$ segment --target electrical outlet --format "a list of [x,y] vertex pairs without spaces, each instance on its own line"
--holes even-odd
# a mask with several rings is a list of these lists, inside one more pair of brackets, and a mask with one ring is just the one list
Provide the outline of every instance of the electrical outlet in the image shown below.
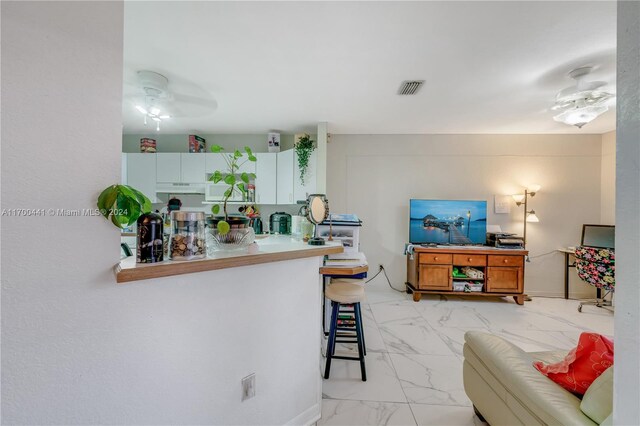
[[255,373],[245,377],[241,380],[242,386],[242,401],[249,399],[255,396]]

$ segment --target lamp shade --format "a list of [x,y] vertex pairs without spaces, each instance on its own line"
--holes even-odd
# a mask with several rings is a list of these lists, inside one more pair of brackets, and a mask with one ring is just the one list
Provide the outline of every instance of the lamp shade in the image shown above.
[[512,197],[516,203],[521,204],[524,199],[525,195],[523,194],[513,194]]
[[533,211],[532,209],[527,215],[526,221],[531,223],[535,223],[539,222],[539,219],[535,213],[534,209]]

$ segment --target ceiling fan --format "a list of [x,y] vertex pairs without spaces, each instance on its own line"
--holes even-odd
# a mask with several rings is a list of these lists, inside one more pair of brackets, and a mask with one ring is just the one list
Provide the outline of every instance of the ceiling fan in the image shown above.
[[555,103],[550,110],[562,111],[552,118],[556,121],[581,128],[608,110],[607,102],[616,96],[612,93],[608,92],[602,89],[607,83],[603,81],[587,81],[586,76],[591,73],[593,67],[587,66],[572,70],[568,76],[576,81],[576,85],[564,89],[557,93]]
[[149,120],[156,123],[156,131],[160,131],[160,123],[164,120],[180,117],[194,117],[208,115],[217,109],[217,103],[211,95],[193,83],[182,81],[178,78],[172,78],[171,85],[168,78],[161,74],[150,70],[138,70],[136,74],[135,82],[128,83],[125,87],[125,99],[142,115],[145,126]]

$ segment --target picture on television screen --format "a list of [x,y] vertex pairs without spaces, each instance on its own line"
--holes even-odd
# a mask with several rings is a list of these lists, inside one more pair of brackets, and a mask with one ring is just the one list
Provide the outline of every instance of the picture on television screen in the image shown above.
[[425,244],[429,243],[462,245],[471,244],[484,244],[486,240],[487,201],[459,200],[430,200],[410,199],[410,244]]

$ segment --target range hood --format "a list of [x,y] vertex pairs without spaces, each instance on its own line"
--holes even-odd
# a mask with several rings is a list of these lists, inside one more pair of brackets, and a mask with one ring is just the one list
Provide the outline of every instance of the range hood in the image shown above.
[[205,183],[158,183],[156,187],[156,193],[161,194],[161,193],[174,194],[205,194]]

